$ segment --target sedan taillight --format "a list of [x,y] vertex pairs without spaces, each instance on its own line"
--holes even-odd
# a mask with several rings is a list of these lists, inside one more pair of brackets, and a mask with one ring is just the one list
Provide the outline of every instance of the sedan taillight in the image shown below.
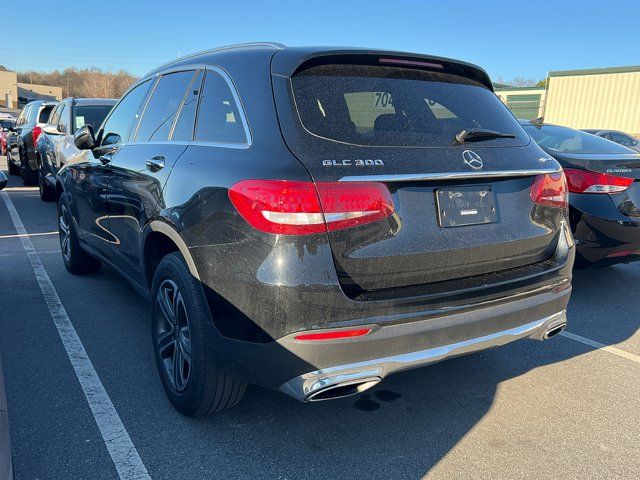
[[556,173],[546,174],[536,176],[530,190],[530,197],[534,203],[548,207],[561,208],[568,208],[568,199],[567,184],[565,176],[561,171]]
[[243,218],[252,226],[261,231],[274,234],[295,235],[311,234],[348,228],[373,222],[386,218],[393,213],[394,208],[390,193],[385,184],[373,182],[312,182],[277,180],[246,180],[235,184],[229,190],[230,200]]
[[634,178],[621,177],[602,173],[568,168],[564,170],[567,178],[569,191],[573,193],[592,193],[601,194],[618,193],[623,191],[633,184]]

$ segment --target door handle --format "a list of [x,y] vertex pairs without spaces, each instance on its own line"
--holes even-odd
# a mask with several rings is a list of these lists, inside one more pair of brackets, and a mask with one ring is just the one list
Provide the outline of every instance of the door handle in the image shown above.
[[146,161],[146,165],[149,170],[153,172],[157,172],[165,167],[165,157],[160,155],[161,156],[156,156]]

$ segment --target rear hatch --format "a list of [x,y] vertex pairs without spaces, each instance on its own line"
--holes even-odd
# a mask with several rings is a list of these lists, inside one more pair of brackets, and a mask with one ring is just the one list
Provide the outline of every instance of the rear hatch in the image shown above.
[[[356,296],[361,293],[461,279],[542,262],[554,255],[565,210],[533,203],[531,190],[538,175],[559,170],[557,163],[536,146],[492,91],[486,73],[474,67],[446,60],[383,54],[345,53],[313,57],[290,72],[292,61],[286,50],[275,55],[272,68],[275,97],[283,135],[292,153],[304,164],[315,182],[378,182],[384,184],[392,196],[393,214],[382,220],[351,228],[328,231],[337,274],[346,293]],[[485,138],[454,142],[457,133],[474,129],[485,129],[510,135],[506,138]]]

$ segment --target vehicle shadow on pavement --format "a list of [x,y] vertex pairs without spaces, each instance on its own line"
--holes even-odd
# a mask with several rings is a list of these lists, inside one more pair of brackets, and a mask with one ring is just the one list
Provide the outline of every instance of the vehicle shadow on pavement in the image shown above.
[[[592,351],[592,348],[560,336],[545,342],[528,340],[389,377],[375,388],[357,396],[333,401],[304,405],[278,393],[251,387],[242,402],[232,410],[206,419],[185,420],[196,430],[200,442],[208,443],[228,462],[236,462],[239,477],[254,478],[421,478],[449,453],[463,437],[475,427],[492,407],[500,384],[542,367],[566,361]],[[619,266],[577,272],[574,281],[574,293],[569,309],[569,330],[606,344],[616,344],[629,338],[639,329],[640,321],[633,312],[640,311],[639,299],[629,299],[629,286],[639,284],[640,268]],[[488,450],[509,441],[496,432],[486,438]],[[629,305],[623,314],[612,315],[611,305]],[[513,418],[526,413],[514,403]],[[541,396],[541,392],[523,392],[523,395]],[[607,286],[608,298],[602,298],[603,285]]]

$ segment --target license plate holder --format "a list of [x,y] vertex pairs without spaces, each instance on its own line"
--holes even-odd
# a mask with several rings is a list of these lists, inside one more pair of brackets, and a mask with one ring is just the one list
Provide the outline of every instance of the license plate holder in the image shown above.
[[490,185],[476,185],[472,186],[458,186],[436,189],[436,201],[439,225],[444,228],[495,223],[497,218],[497,214],[495,206],[495,197]]

